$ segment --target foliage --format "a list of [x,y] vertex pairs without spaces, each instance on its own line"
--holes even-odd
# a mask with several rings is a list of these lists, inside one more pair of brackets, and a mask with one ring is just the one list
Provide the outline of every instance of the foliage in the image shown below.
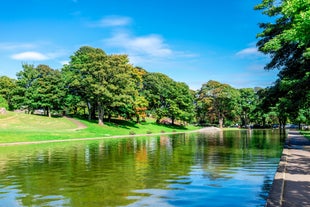
[[91,111],[97,108],[98,112],[98,123],[102,126],[104,116],[106,115],[110,117],[114,114],[129,118],[133,111],[134,99],[137,95],[137,74],[134,74],[134,68],[129,63],[128,57],[125,55],[107,55],[102,49],[85,46],[81,48],[72,55],[70,63],[63,70],[64,74],[66,75],[67,83],[69,90],[69,94],[77,95],[87,104],[89,113],[91,120]]
[[258,98],[253,88],[243,88],[239,90],[240,94],[240,98],[239,101],[240,107],[239,114],[241,121],[241,126],[246,126],[255,121],[254,114],[254,112],[257,106]]
[[8,109],[8,104],[6,100],[1,96],[0,97],[0,108],[3,108]]
[[13,110],[14,108],[12,101],[13,92],[16,86],[16,82],[15,80],[5,76],[1,76],[0,79],[0,96],[2,96],[6,101],[6,109]]
[[[227,118],[231,120],[234,120],[237,114],[238,108],[238,102],[240,95],[239,91],[233,88],[229,85],[220,83],[212,80],[202,85],[201,89],[197,93],[197,103],[199,114],[207,114],[208,116],[213,118],[213,120],[209,120],[213,124],[216,118],[218,122],[220,127],[221,129],[224,123],[224,119]],[[205,118],[205,115],[201,116]]]
[[17,74],[16,88],[14,90],[14,94],[12,100],[15,104],[16,108],[26,108],[29,113],[37,109],[43,109],[50,118],[51,116],[51,110],[60,110],[63,103],[63,99],[65,95],[64,90],[64,86],[63,82],[61,78],[61,73],[57,70],[52,69],[46,65],[39,65],[35,68],[33,65],[23,64],[23,70],[18,73]]
[[158,123],[162,117],[168,117],[171,119],[171,123],[174,124],[176,119],[184,121],[190,122],[194,115],[193,101],[193,97],[189,88],[185,83],[176,82],[167,76],[163,74],[159,73],[145,73],[143,80],[143,93],[147,100],[148,100],[150,112],[155,115]]
[[[280,69],[279,78],[275,85],[268,89],[273,96],[274,97],[269,96],[272,100],[269,106],[270,109],[276,109],[280,122],[285,123],[287,119],[296,120],[298,111],[309,108],[310,104],[309,94],[310,68],[310,4],[309,0],[285,0],[280,1],[274,0],[263,0],[262,3],[256,6],[256,10],[262,10],[263,14],[268,15],[273,22],[267,23],[261,23],[260,26],[263,30],[258,36],[260,38],[257,44],[259,48],[259,50],[271,56],[271,61],[266,65],[265,69]],[[303,119],[298,118],[299,121]]]

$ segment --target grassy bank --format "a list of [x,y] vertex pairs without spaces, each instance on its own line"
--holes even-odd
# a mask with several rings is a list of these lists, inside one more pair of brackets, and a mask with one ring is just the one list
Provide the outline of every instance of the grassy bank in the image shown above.
[[301,134],[305,136],[306,138],[310,139],[310,131],[301,131]]
[[144,134],[171,132],[180,132],[199,129],[198,127],[190,126],[184,127],[160,125],[156,124],[154,120],[149,120],[145,123],[137,124],[133,122],[118,120],[108,123],[107,121],[104,126],[100,126],[95,122],[91,122],[84,120],[78,120],[87,127],[85,128],[81,128],[75,123],[63,117],[55,117],[49,118],[44,116],[32,115],[21,113],[8,112],[6,115],[0,115],[0,143],[33,141],[54,140],[59,140],[77,138],[82,138],[105,137],[117,135]]

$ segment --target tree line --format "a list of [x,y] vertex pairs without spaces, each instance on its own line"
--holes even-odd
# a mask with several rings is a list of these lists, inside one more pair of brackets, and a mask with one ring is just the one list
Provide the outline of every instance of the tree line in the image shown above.
[[89,120],[97,119],[100,125],[104,124],[104,120],[109,121],[113,118],[121,118],[139,122],[149,116],[155,118],[158,123],[167,122],[171,124],[180,123],[196,123],[206,125],[213,125],[226,126],[233,125],[246,126],[250,124],[265,125],[277,122],[274,114],[263,114],[262,96],[264,89],[258,88],[254,89],[248,88],[236,89],[227,84],[211,80],[206,83],[197,91],[190,90],[187,84],[175,81],[165,74],[149,72],[142,68],[133,66],[126,55],[108,55],[102,49],[85,46],[75,52],[70,58],[70,62],[60,70],[53,69],[46,65],[37,65],[23,64],[21,71],[17,73],[17,79],[12,79],[5,76],[0,77],[0,94],[5,105],[10,110],[22,109],[31,114],[36,110],[43,110],[45,115],[50,116],[54,113],[60,114],[67,113],[77,115],[87,115]]
[[38,109],[43,110],[46,115],[51,116],[52,112],[64,112],[79,115],[88,115],[88,119],[98,119],[99,125],[114,117],[132,120],[139,122],[149,116],[155,118],[158,123],[164,120],[172,124],[179,123],[196,123],[208,125],[228,126],[233,125],[246,126],[250,125],[265,126],[277,123],[282,127],[288,122],[309,124],[310,110],[310,5],[308,0],[262,0],[261,4],[257,5],[255,9],[270,17],[270,22],[259,24],[263,31],[257,35],[258,39],[257,46],[260,51],[271,57],[270,62],[266,65],[265,70],[279,69],[278,78],[273,86],[266,88],[248,88],[236,89],[227,84],[211,80],[202,85],[200,89],[196,91],[191,90],[185,83],[177,82],[166,75],[161,73],[152,73],[140,67],[136,67],[130,64],[127,55],[108,55],[102,49],[85,46],[76,51],[70,58],[70,62],[58,70],[53,69],[46,65],[36,65],[22,64],[23,70],[17,73],[17,80],[4,76],[0,77],[0,106],[5,107],[10,110],[23,109],[30,113]]

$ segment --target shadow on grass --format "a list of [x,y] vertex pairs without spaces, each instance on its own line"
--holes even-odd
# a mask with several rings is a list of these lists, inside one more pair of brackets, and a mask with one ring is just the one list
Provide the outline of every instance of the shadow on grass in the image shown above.
[[[136,123],[135,121],[127,120],[115,119],[113,118],[109,121],[108,119],[104,119],[104,125],[111,127],[117,127],[126,129],[130,130],[129,129],[137,128],[135,129],[141,128],[138,126],[157,126],[171,129],[176,130],[188,130],[186,126],[177,125],[165,124],[158,123],[154,122],[146,122]],[[98,122],[98,120],[97,119],[89,120],[87,118],[80,116],[70,116],[81,120],[82,120],[89,123],[97,124]]]
[[[103,119],[104,125],[111,127],[118,127],[126,129],[137,128],[138,128],[137,123],[133,121],[123,120],[115,119],[111,119],[110,121],[107,119]],[[80,116],[70,116],[75,118],[89,123],[96,124],[98,123],[98,120],[96,119],[88,120],[87,118]]]

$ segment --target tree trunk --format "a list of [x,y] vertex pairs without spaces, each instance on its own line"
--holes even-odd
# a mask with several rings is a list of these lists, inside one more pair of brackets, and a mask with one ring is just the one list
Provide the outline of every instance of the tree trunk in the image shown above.
[[47,108],[47,113],[49,118],[51,118],[51,110],[48,106]]
[[[91,112],[90,116],[91,120],[96,119],[96,106],[94,105],[91,110]],[[98,108],[98,110],[99,110],[99,109]]]
[[104,116],[104,111],[100,103],[98,105],[98,123],[99,125],[103,125],[104,124],[103,120]]
[[92,107],[90,103],[88,101],[87,105],[88,111],[88,120],[90,121],[92,117],[91,116],[91,111]]
[[221,115],[219,118],[219,128],[223,129],[221,128],[223,128],[223,123],[224,119]]

